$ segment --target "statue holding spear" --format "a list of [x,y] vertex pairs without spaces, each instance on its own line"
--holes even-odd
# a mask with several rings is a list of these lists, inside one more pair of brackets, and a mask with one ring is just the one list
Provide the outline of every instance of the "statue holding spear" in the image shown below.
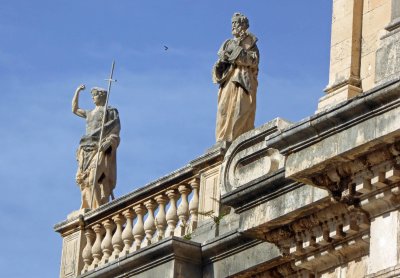
[[72,102],[72,112],[76,115],[86,119],[86,133],[81,139],[77,151],[76,156],[78,163],[78,169],[76,175],[76,181],[81,191],[81,209],[86,208],[94,209],[108,202],[110,198],[113,198],[113,190],[116,184],[116,151],[120,141],[120,123],[117,109],[108,106],[108,102],[111,86],[114,68],[115,63],[113,61],[110,77],[108,80],[108,90],[97,87],[91,88],[91,93],[95,108],[91,110],[84,110],[79,107],[79,96],[81,91],[85,89],[85,85],[80,85],[76,90]]

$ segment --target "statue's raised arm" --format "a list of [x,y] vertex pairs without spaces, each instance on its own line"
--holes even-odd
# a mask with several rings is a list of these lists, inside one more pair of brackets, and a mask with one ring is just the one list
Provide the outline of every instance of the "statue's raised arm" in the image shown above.
[[76,115],[80,117],[86,118],[86,114],[85,110],[79,108],[79,96],[81,91],[84,90],[85,90],[85,85],[80,85],[76,90],[72,100],[72,112]]

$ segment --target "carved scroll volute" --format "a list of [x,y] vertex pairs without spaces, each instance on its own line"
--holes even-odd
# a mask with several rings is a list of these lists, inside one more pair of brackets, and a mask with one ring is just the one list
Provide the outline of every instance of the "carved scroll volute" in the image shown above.
[[157,206],[154,200],[149,200],[144,203],[144,204],[148,211],[147,219],[146,220],[144,224],[144,229],[146,236],[146,240],[145,245],[148,246],[151,244],[151,241],[154,234],[156,230],[155,224],[154,211]]
[[167,237],[172,236],[174,235],[174,231],[176,227],[177,221],[178,223],[177,209],[176,204],[178,196],[177,192],[174,190],[168,190],[166,193],[168,197],[170,200],[170,206],[167,212],[166,217],[168,227],[166,235]]
[[143,239],[145,234],[144,229],[144,225],[143,221],[144,215],[146,211],[143,205],[140,204],[132,208],[137,216],[137,221],[133,229],[132,233],[135,240],[135,242],[132,247],[130,251],[131,252],[140,249],[141,243]]
[[199,189],[200,187],[198,178],[194,178],[190,183],[190,185],[193,191],[193,195],[191,200],[189,204],[190,220],[191,225],[191,229],[192,231],[197,228],[198,218],[199,197]]
[[164,195],[159,195],[155,197],[155,199],[159,207],[159,209],[156,217],[156,221],[157,236],[157,240],[162,240],[165,236],[165,232],[167,224],[166,217],[165,208],[167,201],[168,203],[168,198]]
[[97,267],[103,255],[101,247],[102,239],[102,235],[104,231],[104,230],[101,224],[97,224],[93,226],[93,229],[96,235],[96,238],[92,248],[93,261],[92,265],[94,268]]
[[186,185],[179,185],[178,190],[181,195],[181,202],[177,211],[178,217],[181,223],[180,236],[186,235],[185,234],[185,229],[186,229],[189,216],[189,209],[188,196],[191,191],[191,189]]
[[82,274],[88,271],[89,267],[91,264],[93,260],[92,251],[92,245],[95,238],[95,234],[92,230],[92,229],[89,228],[85,230],[86,244],[86,245],[82,252],[82,257],[85,265],[81,273]]
[[133,242],[134,238],[132,232],[133,224],[133,220],[134,212],[130,209],[123,211],[122,213],[126,220],[126,225],[122,233],[122,239],[124,244],[124,248],[122,251],[122,252],[124,255],[128,254]]
[[112,218],[116,225],[116,229],[112,238],[112,245],[114,250],[112,254],[112,258],[114,259],[118,258],[120,253],[121,253],[124,246],[124,244],[122,238],[122,226],[125,222],[124,216],[123,218],[121,214],[117,214],[116,216],[112,217]]
[[101,244],[101,248],[103,253],[103,257],[101,263],[107,263],[113,251],[112,238],[112,230],[114,227],[115,226],[113,222],[109,219],[106,220],[102,222],[102,223],[106,231],[106,234]]

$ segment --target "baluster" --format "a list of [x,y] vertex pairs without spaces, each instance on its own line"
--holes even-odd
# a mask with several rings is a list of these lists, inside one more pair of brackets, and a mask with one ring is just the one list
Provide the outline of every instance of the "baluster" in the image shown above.
[[156,229],[155,225],[154,210],[156,208],[156,204],[153,200],[149,200],[144,203],[148,211],[148,215],[146,220],[144,224],[144,228],[146,236],[145,246],[147,246],[151,245],[151,241]]
[[168,228],[166,236],[173,236],[174,234],[175,228],[178,221],[177,210],[176,203],[178,196],[178,195],[175,190],[168,190],[166,193],[168,197],[170,200],[170,206],[167,212],[166,217]]
[[98,265],[103,255],[101,246],[102,240],[102,235],[104,231],[103,226],[102,228],[101,224],[95,224],[93,227],[93,229],[96,235],[96,238],[92,248],[92,254],[93,258],[94,258],[92,263],[91,268],[96,268]]
[[82,257],[85,265],[81,272],[81,274],[82,274],[88,271],[89,267],[91,264],[93,260],[92,251],[92,245],[94,238],[95,240],[95,235],[91,228],[85,229],[86,245],[82,252]]
[[180,236],[184,236],[186,232],[187,225],[187,221],[189,216],[189,210],[188,195],[190,192],[190,188],[189,188],[185,185],[179,185],[178,190],[181,195],[181,202],[178,208],[178,209],[177,213],[181,224],[180,229]]
[[158,241],[164,238],[165,236],[165,232],[167,224],[166,219],[165,207],[168,200],[165,195],[159,195],[155,197],[155,199],[159,206],[159,210],[157,214],[156,219],[157,237]]
[[132,233],[135,240],[135,242],[132,246],[130,252],[136,251],[136,250],[140,249],[141,243],[145,235],[144,228],[143,218],[145,213],[145,209],[142,204],[138,205],[133,208],[137,217],[137,221],[133,229]]
[[133,220],[134,212],[130,209],[129,209],[122,212],[123,215],[126,219],[126,225],[122,233],[122,239],[124,244],[124,248],[122,251],[122,252],[124,255],[128,254],[133,242],[134,238],[132,232],[133,224]]
[[124,223],[125,222],[123,217],[119,214],[112,217],[113,220],[116,224],[116,229],[112,238],[112,245],[114,250],[111,257],[113,260],[119,258],[119,255],[124,247],[122,239],[122,226]]
[[114,223],[110,220],[108,219],[102,222],[102,223],[106,231],[105,237],[104,238],[101,244],[101,248],[103,253],[103,257],[100,264],[103,264],[108,263],[110,257],[113,251],[112,238],[112,230],[114,227]]
[[191,200],[189,204],[189,209],[191,217],[190,216],[191,227],[191,231],[195,230],[197,228],[198,220],[198,216],[199,196],[199,189],[200,185],[199,184],[199,180],[196,178],[192,180],[190,184],[192,188],[193,192],[193,195]]

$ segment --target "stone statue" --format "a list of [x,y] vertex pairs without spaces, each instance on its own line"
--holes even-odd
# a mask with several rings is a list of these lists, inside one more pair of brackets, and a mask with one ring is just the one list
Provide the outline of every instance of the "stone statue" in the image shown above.
[[[84,110],[80,108],[78,103],[80,92],[85,89],[85,85],[80,85],[76,90],[72,102],[72,112],[78,116],[86,119],[86,133],[81,139],[76,155],[78,163],[78,169],[76,175],[76,181],[81,190],[81,208],[90,208],[94,209],[108,202],[113,195],[113,190],[116,184],[116,151],[120,141],[119,133],[120,131],[120,123],[117,109],[111,107],[107,107],[105,118],[102,140],[99,149],[99,143],[102,124],[107,95],[107,90],[101,88],[95,87],[91,90],[92,97],[95,107],[93,110]],[[99,151],[98,165],[96,170],[96,163],[98,151]],[[96,181],[94,188],[92,198],[92,189],[94,180]]]
[[249,22],[247,17],[239,13],[235,13],[232,18],[232,30],[233,38],[225,41],[218,52],[218,59],[213,69],[213,82],[220,84],[218,95],[218,106],[216,126],[216,141],[232,141],[242,134],[254,128],[255,113],[256,107],[256,94],[258,83],[257,78],[258,74],[259,52],[256,44],[257,38],[248,31],[249,26]]

